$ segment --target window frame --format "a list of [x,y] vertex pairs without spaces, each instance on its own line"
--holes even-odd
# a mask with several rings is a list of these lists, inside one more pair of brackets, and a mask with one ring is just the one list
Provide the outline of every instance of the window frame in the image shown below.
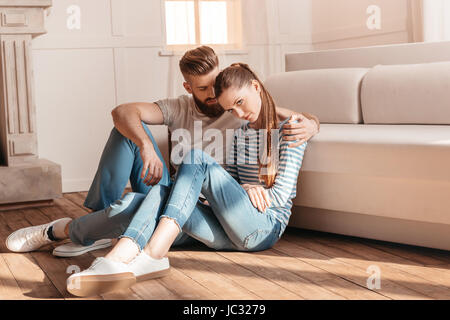
[[[218,50],[242,50],[243,46],[242,12],[241,0],[161,0],[161,8],[163,25],[162,32],[163,30],[164,47],[167,52],[184,52],[188,50],[202,45],[206,45]],[[189,44],[167,45],[166,13],[165,6],[166,2],[175,2],[178,1],[194,1],[195,27],[195,44]],[[225,1],[227,6],[227,26],[228,44],[216,44],[200,43],[201,36],[200,27],[200,1]]]

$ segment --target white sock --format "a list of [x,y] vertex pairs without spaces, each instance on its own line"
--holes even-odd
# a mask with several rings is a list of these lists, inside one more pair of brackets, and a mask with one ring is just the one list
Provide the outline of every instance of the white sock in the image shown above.
[[64,230],[68,223],[72,222],[72,218],[63,218],[51,226],[53,227],[52,230],[53,236],[58,239],[65,239],[68,237],[67,236],[64,231]]

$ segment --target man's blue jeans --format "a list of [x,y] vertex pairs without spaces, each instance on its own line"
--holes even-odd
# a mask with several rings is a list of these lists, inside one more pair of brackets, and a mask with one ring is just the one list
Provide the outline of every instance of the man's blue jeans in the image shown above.
[[[124,233],[141,203],[152,187],[146,185],[140,177],[143,166],[139,147],[130,140],[122,135],[117,129],[113,128],[102,153],[98,168],[84,203],[84,207],[91,208],[94,212],[73,220],[69,226],[69,236],[74,244],[89,245],[100,239],[116,238]],[[153,144],[156,152],[163,164],[163,176],[157,185],[168,186],[172,183],[169,172],[155,140],[147,126],[142,122],[143,127]],[[195,242],[193,238],[182,232],[177,238],[174,245],[180,245]],[[129,180],[134,194],[128,194],[120,198]],[[202,214],[206,214],[204,205],[199,205],[198,209]],[[216,221],[207,221],[212,225]],[[217,219],[210,215],[209,219]]]
[[[182,230],[175,241],[173,246],[191,243],[195,239],[216,250],[241,250],[246,251],[263,250],[272,246],[279,239],[280,223],[270,215],[259,213],[252,205],[245,191],[223,168],[200,151],[192,151],[191,156],[198,160],[192,164],[180,165],[175,184],[170,180],[168,170],[164,167],[163,176],[159,184],[153,187],[146,186],[140,178],[142,163],[138,148],[133,142],[122,135],[114,128],[106,145],[100,161],[99,167],[84,205],[97,211],[72,221],[69,227],[69,236],[74,243],[88,245],[100,239],[124,236],[132,238],[142,249],[150,238],[160,218],[164,215],[175,220]],[[133,192],[119,199],[129,178]],[[207,198],[211,206],[198,202],[198,196],[201,191]],[[147,133],[153,142],[157,153],[163,162],[161,154],[148,128],[144,125]],[[187,184],[191,190],[186,193]]]
[[[101,210],[106,208],[112,203],[121,197],[126,186],[129,180],[133,192],[141,193],[146,195],[152,187],[146,185],[140,177],[143,165],[140,155],[139,147],[130,140],[125,137],[115,128],[113,128],[103,151],[96,174],[90,188],[83,206],[90,208],[95,211]],[[159,184],[168,186],[170,182],[170,177],[169,172],[165,164],[161,153],[150,131],[146,125],[142,123],[147,134],[150,138],[155,148],[156,152],[163,164],[163,174]]]

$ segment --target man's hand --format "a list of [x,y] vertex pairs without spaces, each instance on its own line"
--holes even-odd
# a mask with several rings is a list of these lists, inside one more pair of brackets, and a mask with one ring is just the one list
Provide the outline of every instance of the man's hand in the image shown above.
[[[307,118],[301,114],[294,114],[289,118],[288,122],[284,125],[283,130],[284,135],[282,140],[293,141],[297,141],[290,144],[288,148],[293,148],[301,145],[307,141],[316,134],[318,133],[318,126],[316,122]],[[292,123],[296,121],[299,123]]]
[[[155,185],[161,180],[163,171],[163,165],[160,159],[156,153],[152,144],[145,144],[140,147],[140,155],[143,162],[143,166],[141,174],[141,179],[146,179],[142,182],[148,186]],[[147,177],[145,175],[148,168]]]
[[251,201],[254,207],[258,209],[261,212],[265,212],[266,208],[268,208],[269,207],[271,202],[268,194],[266,189],[260,185],[256,185],[244,184],[241,186],[246,190]]
[[[140,155],[143,162],[143,167],[140,177],[147,186],[157,184],[162,177],[163,168],[163,164],[156,153],[153,145],[149,137],[145,131],[142,122],[148,124],[161,125],[164,121],[163,114],[159,106],[154,103],[146,103],[137,102],[133,103],[129,103],[117,106],[111,113],[113,118],[114,125],[121,134],[135,143],[140,148]],[[145,175],[148,169],[147,176]]]

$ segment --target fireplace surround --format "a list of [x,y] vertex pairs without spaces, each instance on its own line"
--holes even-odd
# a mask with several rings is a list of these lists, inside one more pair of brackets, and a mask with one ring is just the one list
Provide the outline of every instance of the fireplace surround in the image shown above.
[[61,173],[61,166],[46,159],[40,159],[38,155],[38,145],[36,127],[36,111],[34,95],[34,87],[32,55],[32,39],[45,33],[44,22],[45,10],[51,7],[53,0],[0,0],[0,210],[52,204],[53,199],[61,197],[62,192]]

